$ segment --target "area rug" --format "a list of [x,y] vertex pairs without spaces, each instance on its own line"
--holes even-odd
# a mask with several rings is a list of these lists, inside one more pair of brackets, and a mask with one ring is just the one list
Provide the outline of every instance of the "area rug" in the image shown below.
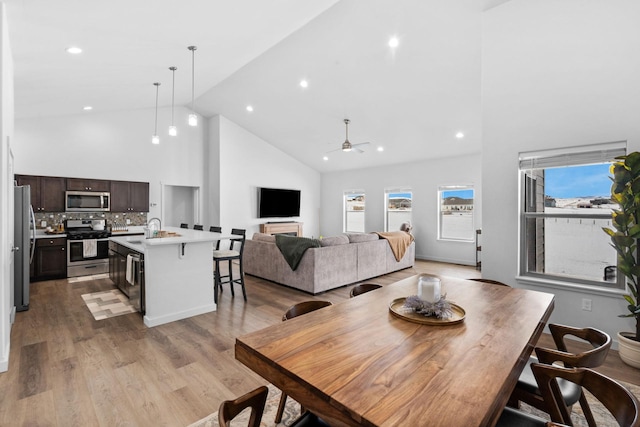
[[123,293],[116,289],[92,293],[82,295],[83,300],[93,316],[95,320],[101,320],[125,314],[136,312],[136,310],[130,303],[128,299]]
[[75,283],[100,279],[109,278],[109,274],[108,273],[104,273],[102,274],[92,275],[76,277],[69,278],[67,279],[69,283]]
[[[282,422],[276,425],[274,421],[281,393],[279,390],[270,384],[268,386],[269,392],[264,412],[261,423],[261,427],[276,426],[289,426],[300,416],[300,406],[296,401],[289,397],[286,404]],[[613,418],[605,408],[591,396],[588,393],[587,397],[597,425],[602,427],[615,426],[619,426]],[[206,417],[188,426],[189,427],[218,427],[218,412],[214,412]],[[575,427],[588,427],[587,423],[578,404],[573,407],[572,419]],[[247,409],[231,422],[231,426],[246,427],[250,416],[250,411]],[[549,421],[548,415],[528,405],[522,404],[521,410],[539,416]],[[640,396],[640,387],[620,381],[619,382],[639,398]]]

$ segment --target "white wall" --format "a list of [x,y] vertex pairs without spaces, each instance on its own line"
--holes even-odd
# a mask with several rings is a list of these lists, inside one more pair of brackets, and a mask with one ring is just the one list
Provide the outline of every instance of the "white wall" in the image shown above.
[[365,232],[384,231],[385,189],[392,188],[411,188],[413,192],[412,213],[413,234],[416,240],[416,258],[472,265],[475,265],[475,243],[443,241],[437,241],[438,195],[438,187],[444,185],[469,184],[475,187],[475,229],[481,228],[482,222],[481,154],[460,157],[437,159],[372,168],[322,174],[321,226],[320,234],[327,236],[339,234],[343,232],[343,195],[345,190],[357,189],[364,190],[366,195],[365,220]]
[[185,123],[189,110],[177,106],[175,114],[178,136],[169,138],[167,131],[171,115],[170,108],[159,109],[158,118],[158,131],[161,141],[159,145],[150,144],[153,132],[155,109],[149,109],[104,113],[92,112],[71,116],[17,120],[15,134],[15,173],[20,174],[45,175],[102,179],[144,181],[150,183],[150,217],[161,217],[161,184],[202,187],[204,162],[203,152],[206,121],[200,118],[200,127],[190,127]]
[[301,204],[300,217],[269,220],[289,220],[303,222],[303,233],[305,237],[319,236],[320,174],[224,117],[218,117],[220,171],[219,169],[220,193],[220,225],[226,233],[232,228],[246,228],[248,237],[259,230],[259,225],[267,220],[258,218],[257,196],[259,187],[269,187],[301,190]]
[[[632,330],[632,320],[620,319],[616,315],[626,312],[626,305],[620,296],[536,286],[522,282],[516,283],[518,260],[518,152],[621,140],[628,140],[629,151],[640,150],[640,84],[638,80],[640,57],[632,52],[640,52],[640,3],[636,0],[585,1],[581,0],[512,0],[485,13],[483,29],[483,148],[482,163],[483,179],[483,276],[523,287],[555,293],[556,303],[551,321],[582,327],[591,326],[602,329],[613,336],[620,330]],[[581,298],[592,298],[592,312],[581,310]]]
[[9,152],[12,145],[14,110],[13,77],[13,65],[12,56],[8,34],[5,6],[4,3],[0,3],[0,93],[1,97],[0,114],[0,262],[2,266],[0,276],[0,373],[8,370],[10,343],[10,318],[12,310],[11,291],[13,285],[10,272],[11,268],[13,253],[10,249],[13,244],[13,183],[11,175],[11,161]]

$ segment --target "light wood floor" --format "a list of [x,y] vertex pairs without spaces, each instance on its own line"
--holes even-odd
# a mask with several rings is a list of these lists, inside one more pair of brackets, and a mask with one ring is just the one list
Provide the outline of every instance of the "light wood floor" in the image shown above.
[[[222,295],[218,311],[154,328],[145,328],[139,314],[135,313],[96,322],[80,298],[82,294],[114,288],[109,278],[73,283],[63,280],[33,283],[31,289],[30,310],[17,314],[11,337],[9,371],[0,375],[0,425],[99,426],[185,426],[217,410],[220,401],[240,395],[266,382],[234,359],[234,337],[280,322],[282,314],[291,304],[310,299],[326,299],[335,303],[347,299],[351,286],[340,288],[315,297],[247,275],[246,282],[249,301],[245,304],[240,295],[233,300],[227,287]],[[418,261],[416,267],[376,278],[370,282],[389,284],[421,272],[466,278],[479,277],[480,273],[473,268],[439,263]],[[602,372],[619,379],[640,385],[640,371],[628,367],[621,362],[616,352],[612,351]]]

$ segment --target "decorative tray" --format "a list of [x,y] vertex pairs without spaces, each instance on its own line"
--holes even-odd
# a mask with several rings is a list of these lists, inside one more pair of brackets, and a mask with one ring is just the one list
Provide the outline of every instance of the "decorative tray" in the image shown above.
[[465,309],[455,304],[451,303],[451,308],[453,313],[450,318],[442,319],[435,317],[429,317],[416,313],[411,309],[404,307],[404,305],[406,298],[398,298],[392,301],[389,306],[389,311],[395,316],[411,322],[432,325],[451,325],[463,322],[466,315]]

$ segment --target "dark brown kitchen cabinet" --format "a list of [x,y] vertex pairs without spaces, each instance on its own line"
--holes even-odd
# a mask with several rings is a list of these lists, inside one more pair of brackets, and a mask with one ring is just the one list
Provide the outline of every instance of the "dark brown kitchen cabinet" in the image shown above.
[[145,182],[111,181],[111,212],[149,212],[149,184]]
[[87,191],[106,192],[110,192],[110,181],[106,180],[83,179],[81,178],[67,178],[67,190],[72,191]]
[[33,274],[32,281],[58,279],[67,277],[67,238],[48,238],[36,239],[36,244],[33,262]]
[[27,175],[16,175],[15,178],[18,185],[30,185],[31,189],[31,203],[35,212],[65,212],[65,200],[66,178],[62,177],[35,176]]

